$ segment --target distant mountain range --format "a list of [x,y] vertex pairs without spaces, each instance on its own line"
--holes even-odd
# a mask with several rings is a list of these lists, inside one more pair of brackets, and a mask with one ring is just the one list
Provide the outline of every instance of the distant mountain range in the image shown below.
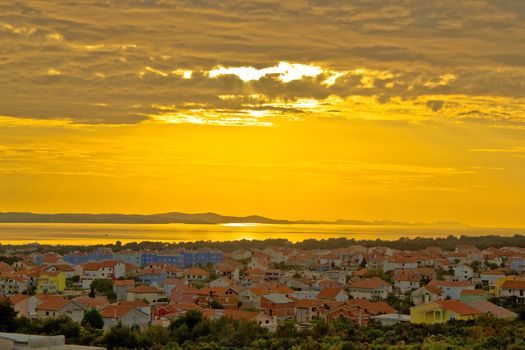
[[226,216],[214,213],[198,213],[192,214],[177,212],[173,212],[147,215],[137,214],[99,214],[77,213],[68,213],[46,214],[22,212],[5,212],[0,214],[0,223],[97,223],[120,224],[165,224],[172,223],[195,224],[216,224],[239,223],[282,224],[326,224],[349,225],[382,225],[405,226],[460,227],[466,227],[467,225],[455,222],[417,223],[410,223],[394,221],[373,221],[351,220],[321,221],[301,220],[294,221],[273,219],[256,215],[237,217],[239,216]]

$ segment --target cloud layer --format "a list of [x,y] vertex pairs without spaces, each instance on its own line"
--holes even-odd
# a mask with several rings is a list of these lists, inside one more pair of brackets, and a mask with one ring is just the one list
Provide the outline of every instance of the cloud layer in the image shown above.
[[[271,117],[300,118],[299,113],[308,112],[308,117],[330,117],[329,108],[307,111],[285,105],[284,100],[292,106],[297,100],[344,101],[330,109],[341,109],[347,117],[353,109],[352,101],[361,98],[374,98],[377,104],[388,104],[392,101],[407,101],[405,108],[426,100],[429,114],[446,113],[448,117],[464,119],[469,115],[478,120],[500,118],[506,123],[520,126],[523,120],[520,114],[502,116],[483,109],[485,104],[460,106],[454,95],[487,97],[520,111],[522,92],[525,87],[525,23],[525,7],[514,1],[504,2],[477,0],[456,2],[406,0],[402,1],[262,1],[248,2],[231,0],[218,2],[188,1],[75,0],[57,4],[41,0],[0,3],[0,81],[5,90],[0,96],[0,114],[13,117],[45,119],[69,119],[73,123],[123,124],[157,120],[235,125],[272,125]],[[245,99],[252,95],[265,96],[266,106],[253,106],[251,110],[235,99],[220,99],[225,95],[241,96]],[[169,119],[158,106],[173,106]],[[374,113],[373,118],[386,120],[390,116]],[[442,100],[433,101],[427,96],[441,95]]]

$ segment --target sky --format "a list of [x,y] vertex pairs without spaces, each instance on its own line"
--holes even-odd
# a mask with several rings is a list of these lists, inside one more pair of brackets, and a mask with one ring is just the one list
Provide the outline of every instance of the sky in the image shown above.
[[216,212],[229,215],[256,214],[285,219],[321,219],[398,220],[412,222],[458,221],[478,226],[525,227],[523,204],[525,189],[525,2],[518,0],[496,1],[388,0],[184,1],[152,0],[23,0],[0,2],[0,211],[123,213],[192,212]]

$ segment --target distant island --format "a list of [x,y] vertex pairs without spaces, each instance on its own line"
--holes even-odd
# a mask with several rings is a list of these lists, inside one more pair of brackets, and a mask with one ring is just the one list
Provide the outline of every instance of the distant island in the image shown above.
[[2,212],[0,215],[0,223],[95,223],[118,224],[168,224],[172,223],[193,224],[217,224],[240,223],[275,224],[313,224],[354,225],[388,225],[411,226],[454,227],[467,227],[468,225],[457,222],[413,223],[386,220],[376,221],[352,220],[341,219],[333,221],[297,220],[282,220],[269,218],[257,215],[243,216],[226,216],[211,212],[205,213],[192,213],[172,212],[146,215],[144,214],[101,214],[79,213],[59,213],[53,214],[22,212]]

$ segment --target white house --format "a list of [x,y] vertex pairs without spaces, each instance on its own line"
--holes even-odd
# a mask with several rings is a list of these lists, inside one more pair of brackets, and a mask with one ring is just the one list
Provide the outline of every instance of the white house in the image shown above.
[[454,272],[454,280],[459,281],[471,280],[473,277],[473,268],[467,265],[461,264],[453,268]]
[[495,286],[497,280],[500,278],[505,276],[505,274],[502,270],[496,269],[497,270],[492,270],[481,272],[480,277],[480,279],[484,286],[493,287]]
[[522,304],[525,303],[525,281],[519,280],[508,280],[503,283],[501,287],[500,294],[501,297],[509,297],[514,299],[516,303]]
[[348,293],[342,288],[338,287],[335,287],[331,288],[325,288],[320,291],[317,296],[317,298],[323,300],[327,300],[339,302],[344,302],[348,300],[349,298]]
[[388,298],[388,294],[392,292],[392,285],[378,277],[374,277],[372,278],[368,278],[355,281],[351,283],[349,288],[350,294],[354,299],[381,300]]
[[86,307],[82,304],[75,301],[66,299],[59,297],[49,298],[43,301],[36,309],[37,318],[42,319],[51,317],[55,318],[59,316],[63,315],[67,316],[76,322],[81,322],[83,318]]
[[118,279],[124,277],[126,272],[125,268],[125,264],[119,261],[115,260],[107,260],[109,261],[97,262],[93,262],[82,265],[81,285],[83,289],[89,289],[91,284],[94,280],[101,279]]
[[470,281],[441,281],[433,280],[426,285],[429,286],[434,286],[439,288],[443,292],[444,298],[449,298],[455,300],[459,300],[462,290],[474,290],[475,288],[474,284]]
[[156,303],[159,299],[167,297],[163,290],[153,286],[141,285],[127,290],[127,301],[145,300],[149,303]]
[[140,328],[144,328],[149,324],[150,320],[150,315],[139,309],[131,306],[116,305],[112,304],[107,306],[101,311],[101,315],[103,319],[104,323],[104,329],[110,328],[120,322],[122,324],[126,326],[137,326]]

